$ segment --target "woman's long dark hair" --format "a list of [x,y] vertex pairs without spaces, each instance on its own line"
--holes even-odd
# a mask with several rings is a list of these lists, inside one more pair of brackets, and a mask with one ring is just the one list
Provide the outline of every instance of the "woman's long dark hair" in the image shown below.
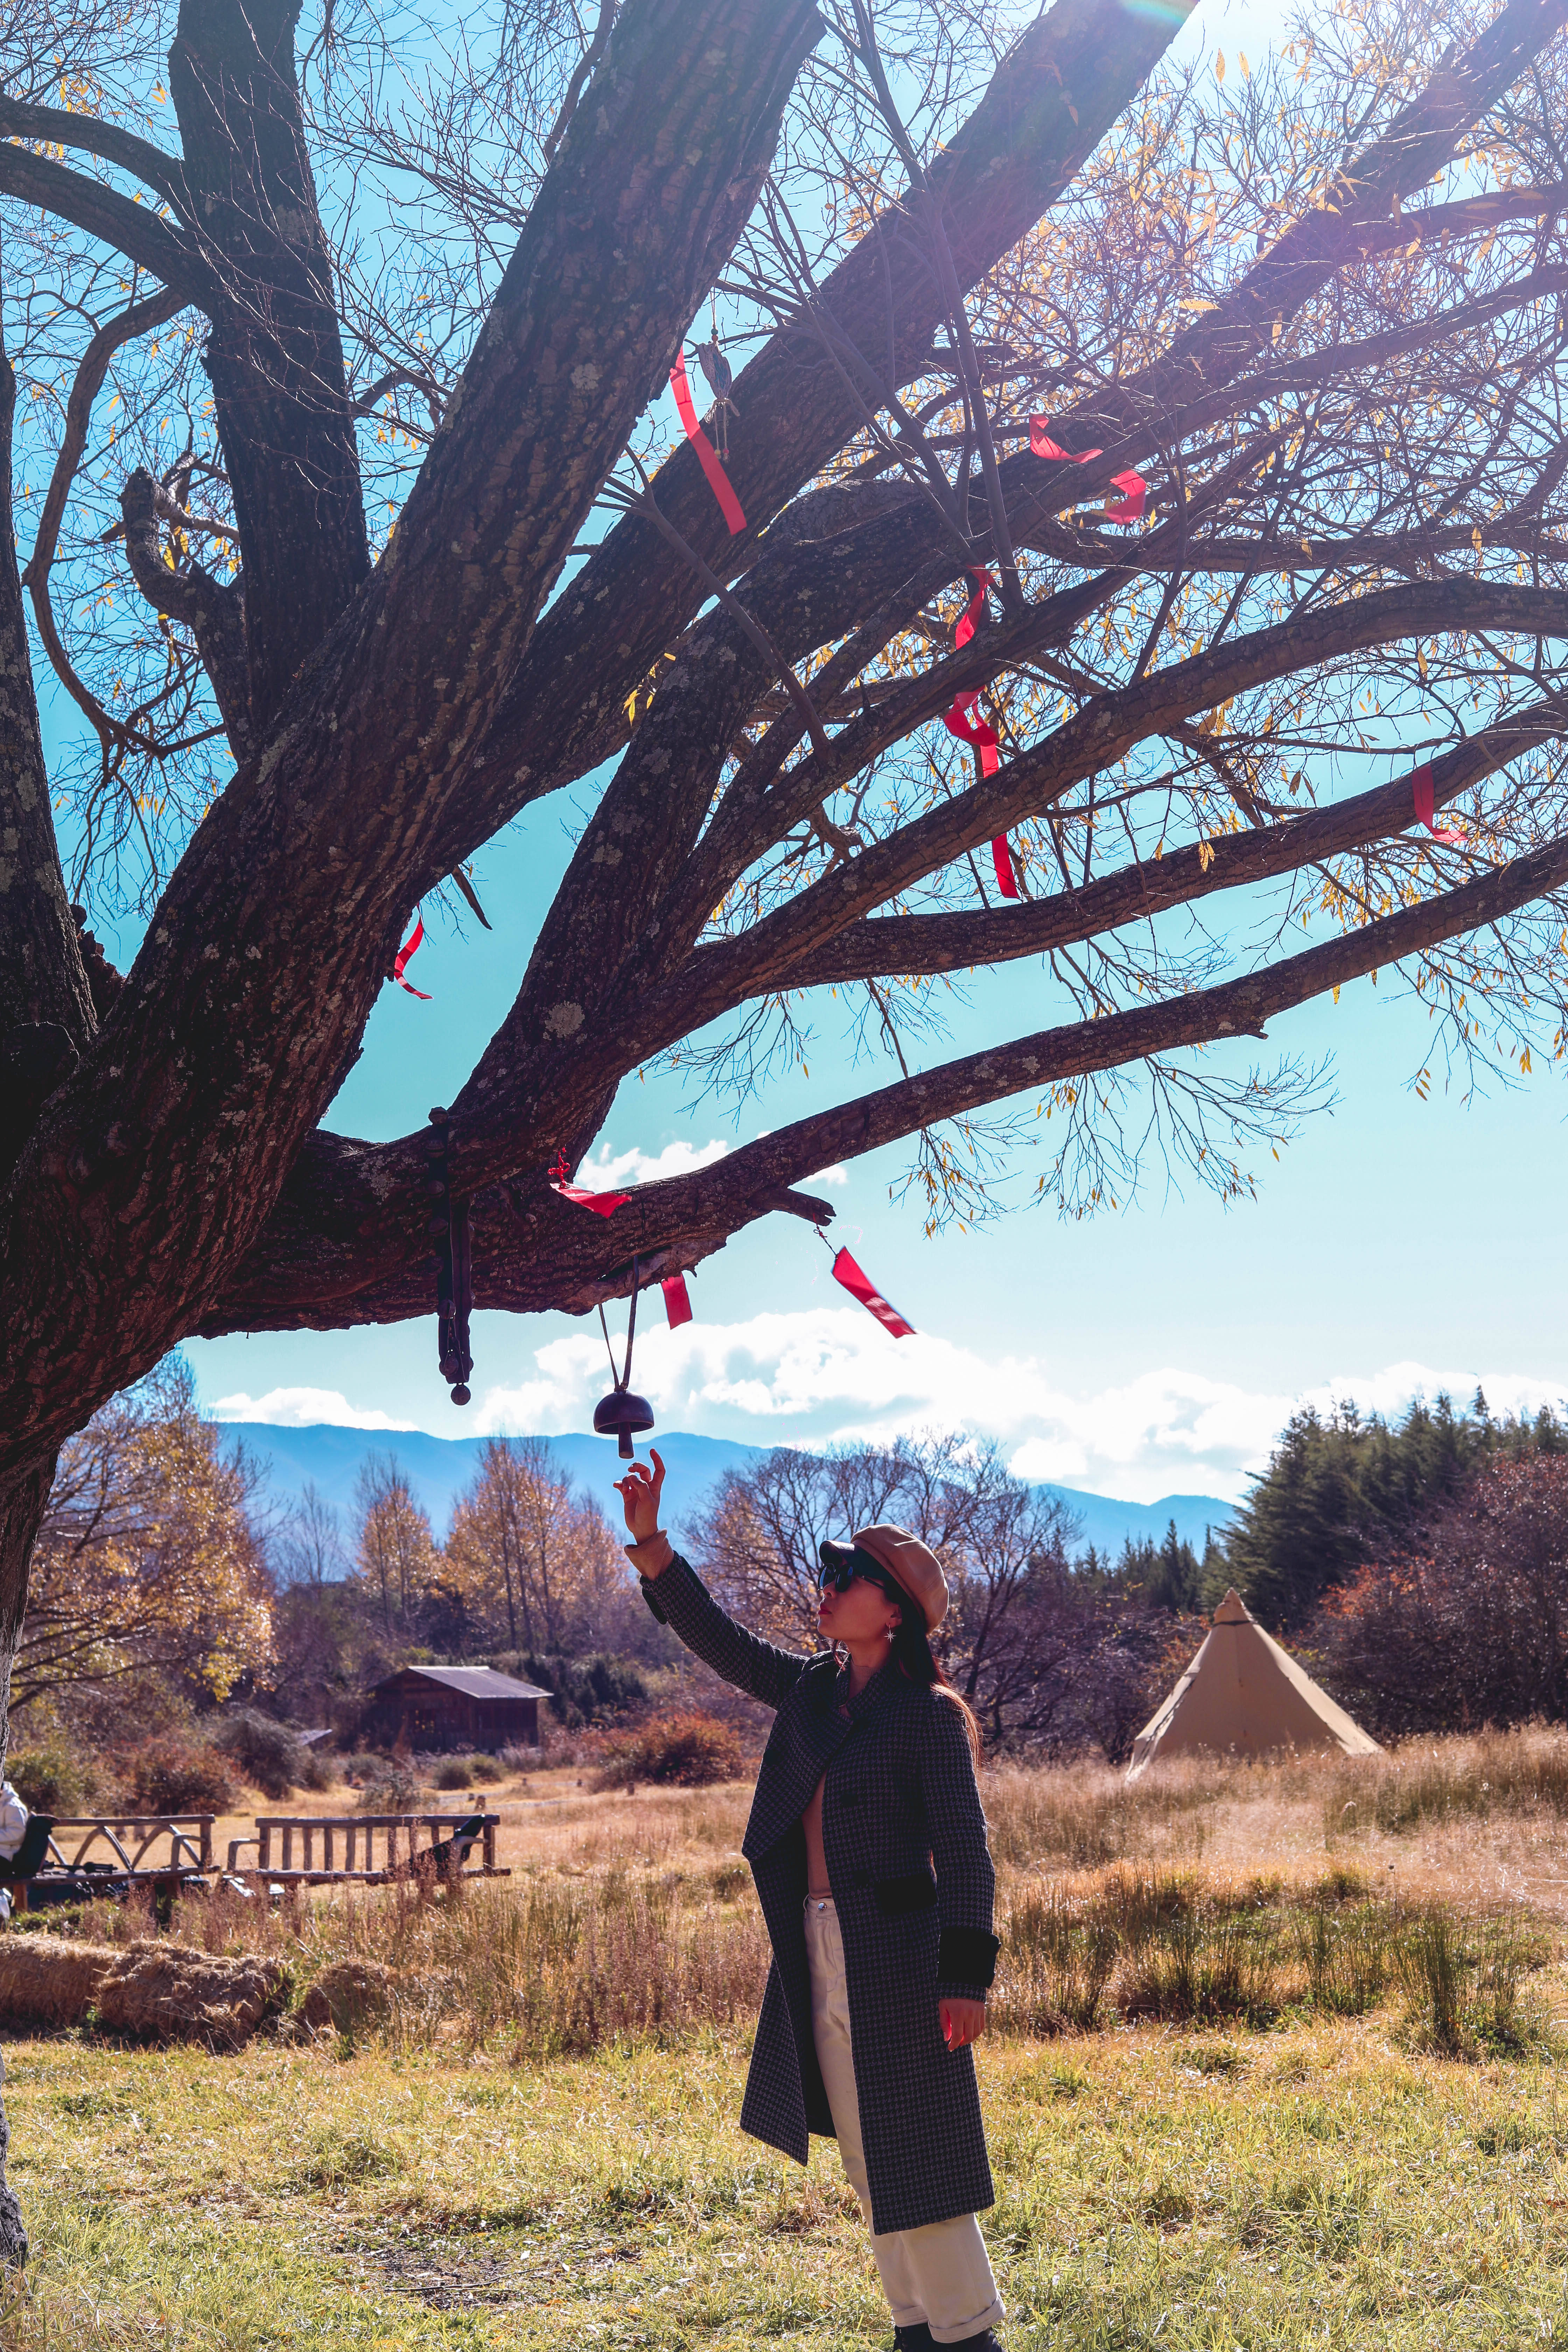
[[963,1716],[976,1769],[983,1760],[983,1740],[980,1724],[973,1709],[952,1685],[932,1652],[920,1605],[900,1591],[891,1595],[900,1602],[900,1618],[891,1640],[890,1663],[906,1677],[922,1688],[935,1688],[952,1702]]

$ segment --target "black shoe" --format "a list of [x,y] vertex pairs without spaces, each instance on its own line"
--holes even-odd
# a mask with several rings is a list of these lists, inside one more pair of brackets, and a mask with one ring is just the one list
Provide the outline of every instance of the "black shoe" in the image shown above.
[[895,2343],[898,2352],[935,2352],[934,2340],[926,2323],[922,2321],[912,2326],[895,2327]]
[[990,2327],[980,2333],[945,2347],[934,2347],[934,2352],[1005,2352],[1001,2341]]

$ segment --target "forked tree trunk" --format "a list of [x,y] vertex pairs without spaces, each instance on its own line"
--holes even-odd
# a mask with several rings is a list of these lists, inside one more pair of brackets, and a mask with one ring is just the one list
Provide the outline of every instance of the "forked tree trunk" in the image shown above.
[[[53,1481],[57,1458],[52,1454],[36,1462],[0,1488],[0,1762],[4,1759],[8,1741],[8,1710],[12,1671],[26,1600],[28,1573],[33,1549]],[[9,2124],[0,2097],[0,2267],[19,2267],[28,2260],[28,2243],[19,2203],[4,2173],[9,2138]]]

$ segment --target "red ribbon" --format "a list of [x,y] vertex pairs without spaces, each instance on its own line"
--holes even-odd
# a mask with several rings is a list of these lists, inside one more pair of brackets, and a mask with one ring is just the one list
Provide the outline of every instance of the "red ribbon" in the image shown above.
[[1431,763],[1424,763],[1412,775],[1413,801],[1415,816],[1438,843],[1452,845],[1464,845],[1465,837],[1462,833],[1437,826],[1435,821],[1435,793]]
[[[1107,519],[1127,524],[1142,519],[1148,484],[1137,472],[1128,470],[1112,477],[1112,485],[1125,493],[1121,503],[1106,509]],[[1030,418],[1030,449],[1037,458],[1084,464],[1104,454],[1098,448],[1077,453],[1068,451],[1048,436],[1049,416],[1041,415]]]
[[998,890],[1004,898],[1016,900],[1021,898],[1009,842],[1005,834],[994,838],[991,845]]
[[423,942],[424,935],[421,913],[416,919],[414,931],[395,955],[391,974],[392,979],[407,992],[422,1001],[433,1001],[429,993],[414,988],[404,976],[408,962]]
[[747,527],[744,513],[717,455],[697,418],[687,375],[682,347],[671,370],[670,381],[680,419],[689,440],[692,443],[705,476],[718,501],[731,535],[742,533]]
[[998,738],[994,728],[985,720],[973,720],[968,714],[978,698],[980,689],[971,689],[958,694],[943,718],[943,725],[951,734],[980,750],[983,774],[987,777],[995,773],[999,765]]
[[973,638],[979,614],[985,608],[988,593],[996,585],[987,571],[972,569],[967,575],[975,584],[974,593],[955,627],[954,646],[961,648]]
[[673,1329],[692,1321],[692,1311],[684,1276],[678,1274],[661,1282],[668,1328]]
[[597,1214],[607,1217],[631,1196],[626,1192],[595,1192],[575,1186],[567,1181],[568,1171],[563,1151],[550,1172],[549,1181],[551,1188],[563,1197],[585,1207]]
[[[978,688],[959,693],[942,720],[950,734],[979,749],[983,775],[988,777],[995,773],[999,765],[998,738],[994,730],[987,721],[973,719],[967,715],[978,698]],[[1021,898],[1008,840],[1005,834],[993,839],[992,849],[998,887],[1004,897],[1015,899]]]
[[893,1337],[916,1336],[913,1328],[876,1289],[847,1250],[841,1248],[836,1255],[832,1269],[834,1278],[862,1304]]

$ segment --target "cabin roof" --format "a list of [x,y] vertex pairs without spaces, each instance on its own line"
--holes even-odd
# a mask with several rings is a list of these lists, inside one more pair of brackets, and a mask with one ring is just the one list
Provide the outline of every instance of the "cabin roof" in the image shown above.
[[389,1691],[410,1676],[420,1677],[474,1699],[542,1699],[552,1696],[547,1690],[486,1667],[448,1667],[416,1664],[401,1669],[374,1686],[377,1692]]

